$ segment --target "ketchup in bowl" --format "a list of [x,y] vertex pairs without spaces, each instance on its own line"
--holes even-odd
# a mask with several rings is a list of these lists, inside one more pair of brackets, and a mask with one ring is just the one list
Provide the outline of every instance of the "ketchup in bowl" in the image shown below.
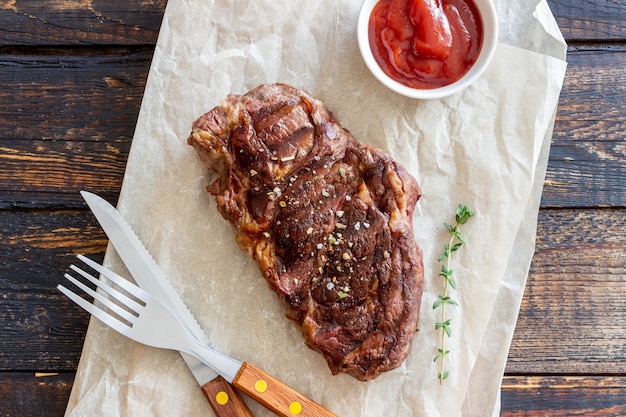
[[461,78],[476,61],[480,52],[483,39],[483,29],[481,19],[476,6],[471,0],[379,0],[373,9],[369,19],[368,36],[372,53],[379,66],[389,77],[406,86],[418,89],[432,89],[453,83]]

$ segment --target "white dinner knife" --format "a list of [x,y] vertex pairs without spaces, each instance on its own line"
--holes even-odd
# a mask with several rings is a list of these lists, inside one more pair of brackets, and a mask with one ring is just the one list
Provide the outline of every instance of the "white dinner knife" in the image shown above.
[[[154,296],[176,313],[182,323],[193,336],[204,345],[210,346],[210,342],[197,322],[143,244],[127,222],[115,208],[105,200],[91,192],[81,191],[82,196],[94,214],[116,251],[139,286]],[[239,394],[228,382],[211,368],[192,356],[181,352],[182,357],[205,394],[208,401],[218,417],[252,417],[252,414]]]

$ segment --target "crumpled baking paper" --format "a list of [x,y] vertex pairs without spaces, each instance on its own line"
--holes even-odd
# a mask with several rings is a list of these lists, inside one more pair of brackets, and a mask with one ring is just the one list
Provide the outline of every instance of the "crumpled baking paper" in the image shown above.
[[[498,416],[501,380],[534,248],[537,213],[557,103],[565,72],[565,44],[545,1],[496,2],[501,32],[495,57],[484,75],[465,91],[441,100],[424,101],[408,99],[391,92],[373,78],[360,57],[355,35],[359,2],[332,0],[275,2],[270,0],[243,1],[169,0],[164,17],[137,124],[118,207],[146,245],[218,350],[256,365],[343,417],[415,416]],[[255,263],[237,247],[231,227],[217,212],[214,200],[204,189],[213,179],[186,141],[192,122],[230,93],[242,94],[262,83],[284,82],[307,91],[321,100],[359,141],[385,149],[416,177],[424,193],[414,213],[415,238],[424,252],[425,284],[420,321],[410,355],[400,367],[366,383],[345,375],[332,376],[322,356],[306,347],[298,331],[284,316],[284,309],[267,286]],[[115,333],[97,320],[91,320],[66,416],[92,416],[95,409],[105,416],[207,416],[213,412],[178,353],[141,346]],[[440,341],[435,326],[440,311],[431,308],[442,288],[437,258],[449,236],[443,222],[453,222],[457,204],[468,204],[476,214],[463,229],[469,243],[452,257],[458,288],[451,294],[461,305],[447,309],[453,332],[447,342],[449,378],[440,386],[434,359]],[[129,277],[113,248],[109,247],[104,264]],[[270,412],[246,398],[255,416],[271,416]]]

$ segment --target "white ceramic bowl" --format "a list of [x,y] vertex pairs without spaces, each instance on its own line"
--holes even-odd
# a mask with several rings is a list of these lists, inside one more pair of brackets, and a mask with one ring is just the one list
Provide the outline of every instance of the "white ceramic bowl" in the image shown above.
[[370,14],[378,0],[364,0],[359,13],[357,25],[357,38],[362,57],[372,74],[383,84],[392,90],[407,97],[421,99],[432,99],[446,97],[462,90],[471,84],[482,74],[489,64],[494,54],[498,39],[498,23],[496,11],[491,0],[472,0],[476,6],[482,20],[483,30],[483,42],[477,60],[462,78],[448,85],[431,89],[419,89],[408,87],[392,79],[384,72],[375,59],[371,50],[368,35],[368,29]]

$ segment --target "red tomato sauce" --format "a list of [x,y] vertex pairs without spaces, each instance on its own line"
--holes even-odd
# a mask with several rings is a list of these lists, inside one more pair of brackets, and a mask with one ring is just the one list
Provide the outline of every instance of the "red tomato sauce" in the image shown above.
[[375,6],[370,17],[369,26],[369,41],[375,58],[385,73],[398,82],[411,88],[430,89],[450,84],[461,78],[469,69],[477,59],[482,44],[483,32],[482,23],[476,7],[471,0],[380,0]]

